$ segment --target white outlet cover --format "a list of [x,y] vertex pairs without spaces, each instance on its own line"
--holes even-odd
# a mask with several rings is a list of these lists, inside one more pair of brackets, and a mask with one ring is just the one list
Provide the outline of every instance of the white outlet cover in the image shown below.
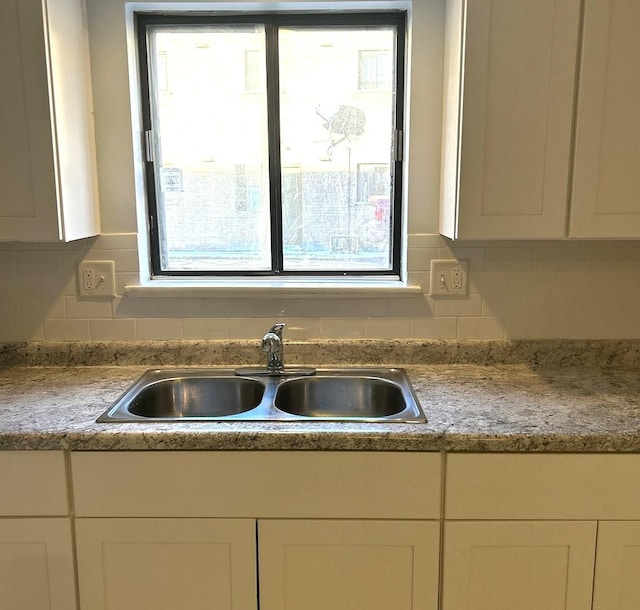
[[[84,261],[78,264],[78,295],[86,297],[116,297],[115,284],[115,265],[114,261],[108,260],[101,260],[99,261]],[[93,271],[93,284],[89,287],[84,280],[85,271]]]
[[[432,260],[430,268],[430,292],[431,296],[465,296],[467,293],[468,281],[468,261],[464,260]],[[457,273],[460,279],[460,287],[454,287],[454,273]]]

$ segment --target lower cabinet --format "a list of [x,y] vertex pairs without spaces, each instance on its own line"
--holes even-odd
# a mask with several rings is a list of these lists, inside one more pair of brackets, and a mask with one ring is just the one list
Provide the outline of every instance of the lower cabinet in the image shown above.
[[[374,610],[435,610],[437,606],[439,543],[439,524],[425,522],[270,520],[256,522],[250,519],[77,519],[76,525],[81,610],[174,610],[178,608],[193,610],[280,610],[291,607],[297,610],[351,610],[355,608]],[[260,575],[256,579],[256,558]]]
[[76,599],[72,530],[65,470],[65,457],[63,451],[0,451],[0,610],[76,610]]
[[435,522],[270,520],[258,522],[260,602],[260,610],[282,610],[288,608],[299,610],[351,610],[355,609],[378,610],[435,610],[437,606],[439,547],[439,524]]
[[71,454],[80,605],[83,610],[438,610],[441,468],[440,454],[365,452],[288,452],[84,452]]
[[[639,610],[640,602],[640,454],[447,454],[445,484],[442,488],[443,456],[437,453],[349,452],[72,452],[69,459],[63,452],[0,451],[0,578],[0,610],[77,610],[100,610],[516,610]],[[67,490],[66,469],[70,462],[73,486]]]
[[561,521],[488,521],[484,522],[454,522],[446,524],[444,539],[443,598],[442,610],[458,610],[462,608],[479,610],[590,610],[591,606],[593,567],[596,544],[597,522]]
[[445,516],[443,547],[442,610],[639,610],[640,599],[640,454],[487,454],[451,454],[447,456]]
[[81,610],[173,610],[181,608],[191,610],[256,610],[256,550],[255,521],[247,519],[76,519],[76,526],[80,600]]
[[599,523],[598,534],[598,547],[596,562],[593,610],[637,610],[640,606],[640,521],[613,521]]
[[76,608],[75,581],[71,529],[69,518],[2,518],[0,522],[0,608],[8,610],[71,610]]

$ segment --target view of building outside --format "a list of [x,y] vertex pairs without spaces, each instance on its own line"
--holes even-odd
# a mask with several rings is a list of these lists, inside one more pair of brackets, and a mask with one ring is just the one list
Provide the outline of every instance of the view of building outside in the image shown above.
[[[151,60],[153,100],[160,170],[157,187],[161,240],[161,263],[164,270],[213,270],[258,271],[271,269],[268,135],[265,34],[261,26],[227,26],[209,25],[182,29],[159,26],[154,29]],[[279,28],[280,121],[283,249],[285,270],[388,270],[391,265],[391,160],[394,107],[394,30],[390,28],[298,27]]]

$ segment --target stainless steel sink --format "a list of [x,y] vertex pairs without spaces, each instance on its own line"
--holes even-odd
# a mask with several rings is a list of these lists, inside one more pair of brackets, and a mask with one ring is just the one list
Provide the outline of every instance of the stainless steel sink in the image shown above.
[[141,417],[158,419],[165,418],[220,417],[246,412],[255,408],[261,403],[265,387],[257,381],[249,379],[239,379],[232,376],[221,377],[199,376],[192,377],[182,376],[180,377],[162,378],[144,385],[133,397],[127,407],[128,412]]
[[279,410],[296,415],[317,418],[384,418],[395,415],[405,410],[407,405],[401,386],[396,383],[383,378],[372,376],[316,376],[281,382],[276,394],[275,405]]
[[425,422],[426,419],[404,370],[396,368],[362,368],[318,369],[316,375],[308,377],[273,375],[234,375],[234,370],[222,369],[159,369],[147,371],[108,409],[98,418],[97,422],[238,421],[351,421],[386,422]]

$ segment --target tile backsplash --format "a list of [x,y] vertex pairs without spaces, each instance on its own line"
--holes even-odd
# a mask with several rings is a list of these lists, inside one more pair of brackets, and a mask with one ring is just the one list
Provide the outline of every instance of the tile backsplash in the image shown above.
[[[286,321],[288,340],[385,338],[394,339],[640,339],[640,242],[614,241],[494,242],[452,243],[436,234],[414,234],[409,236],[408,263],[410,284],[421,284],[424,294],[387,298],[298,298],[270,296],[251,298],[229,296],[140,298],[123,294],[125,285],[138,283],[138,258],[136,234],[112,234],[65,244],[0,243],[0,287],[4,288],[0,303],[0,341],[86,341],[256,339],[276,320]],[[455,258],[469,261],[469,293],[466,297],[433,298],[428,295],[430,260],[439,258]],[[101,300],[78,298],[77,265],[81,260],[115,260],[117,297]]]

